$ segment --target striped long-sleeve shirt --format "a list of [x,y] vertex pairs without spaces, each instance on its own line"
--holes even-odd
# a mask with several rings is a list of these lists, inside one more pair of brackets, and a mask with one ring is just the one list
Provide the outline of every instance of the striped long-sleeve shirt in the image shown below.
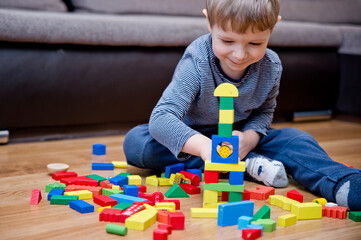
[[273,117],[273,113],[276,106],[276,98],[279,92],[279,87],[282,70],[282,66],[279,58],[277,54],[268,48],[263,58],[259,61],[249,66],[240,80],[235,81],[226,76],[219,65],[219,61],[214,54],[212,48],[212,37],[210,33],[200,37],[188,46],[183,56],[177,66],[171,82],[165,90],[152,112],[149,123],[149,130],[152,137],[165,146],[176,156],[181,160],[186,157],[181,150],[186,141],[193,135],[200,132],[207,126],[217,126],[219,121],[219,98],[213,95],[215,88],[222,83],[228,82],[234,84],[237,88],[239,92],[239,96],[234,99],[234,130],[236,125],[242,131],[251,129],[263,135],[267,134]]

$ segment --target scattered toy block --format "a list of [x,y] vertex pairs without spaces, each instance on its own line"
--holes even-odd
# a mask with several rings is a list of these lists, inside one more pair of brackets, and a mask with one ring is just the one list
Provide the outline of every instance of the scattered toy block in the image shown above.
[[77,190],[79,191],[74,191],[64,192],[64,195],[69,196],[78,196],[78,199],[81,200],[88,199],[92,199],[93,197],[93,193],[91,191],[87,190]]
[[216,208],[191,208],[191,217],[194,218],[217,218],[218,216],[218,209]]
[[99,205],[104,207],[105,206],[112,206],[112,207],[116,205],[117,205],[117,201],[114,199],[106,195],[97,195],[99,196],[94,196],[93,200],[94,202],[95,203]]
[[217,203],[203,203],[203,208],[214,208],[218,209],[218,206],[221,204],[228,203],[228,201],[221,201]]
[[303,202],[303,195],[299,193],[299,192],[295,190],[290,190],[292,191],[287,192],[287,197],[291,199],[295,200],[301,203]]
[[241,202],[237,202],[221,204],[218,207],[218,217],[217,222],[218,226],[226,226],[237,225],[238,223],[238,218],[241,216],[246,216],[253,217],[254,203],[255,202],[249,201],[243,201]]
[[110,183],[121,186],[122,187],[123,185],[127,185],[128,183],[128,177],[126,176],[118,175],[114,177],[108,179]]
[[124,210],[126,209],[133,205],[134,204],[128,203],[126,203],[122,202],[124,203],[119,203],[111,208]]
[[168,230],[164,229],[157,228],[153,230],[153,240],[167,240],[168,238]]
[[175,199],[170,200],[170,199],[166,200],[162,200],[161,202],[171,202],[175,204],[175,208],[176,210],[180,210],[180,201]]
[[121,190],[120,186],[116,185],[112,185],[112,188],[110,189],[117,190]]
[[126,177],[132,174],[130,173],[125,172],[121,172],[116,176],[126,176]]
[[256,221],[252,221],[251,224],[256,225],[262,225],[263,227],[263,231],[266,232],[272,232],[276,230],[276,221],[275,221],[271,219],[259,219]]
[[204,170],[204,182],[207,183],[218,183],[219,177],[219,171],[212,171]]
[[64,178],[60,179],[60,182],[66,184],[66,186],[75,184],[75,181],[78,179],[86,179],[86,176],[76,176],[78,177],[74,177]]
[[99,217],[99,221],[112,222],[119,222],[119,217],[120,215],[123,210],[121,209],[110,208],[106,208],[102,211],[100,212]]
[[142,180],[140,176],[138,175],[129,175],[128,178],[128,185],[140,185],[142,184]]
[[291,210],[291,206],[295,204],[299,204],[299,202],[295,200],[291,199],[281,195],[272,195],[270,196],[269,197],[269,203],[272,205],[274,205],[279,207],[285,210]]
[[125,236],[127,235],[127,231],[128,231],[127,227],[121,225],[111,224],[107,224],[106,227],[106,232],[109,233],[118,235]]
[[[237,165],[240,163],[238,159],[239,153],[239,136],[223,137],[217,135],[213,135],[212,138],[212,146],[211,161],[212,163],[227,164],[233,164]],[[231,144],[233,148],[233,151],[231,155],[225,158],[221,157],[217,151],[217,146],[223,143],[223,142],[227,142]],[[220,110],[220,112],[225,111],[235,111],[233,110]],[[231,169],[231,170],[227,170],[229,171],[239,171],[235,169]],[[226,170],[218,169],[220,171],[228,171]],[[204,168],[207,170],[211,170],[212,169]]]
[[261,230],[261,237],[263,234],[263,225],[259,225],[251,224],[246,227],[249,229],[257,229]]
[[141,192],[145,193],[147,191],[147,187],[143,185],[137,185],[139,189],[139,192]]
[[88,178],[89,179],[85,178],[87,179],[76,179],[74,183],[74,185],[92,186],[96,186],[97,188],[98,184],[99,186],[98,181]]
[[269,219],[270,217],[270,213],[271,211],[269,206],[265,205],[263,205],[257,212],[253,217],[254,221],[256,221],[260,219]]
[[189,196],[176,182],[165,194],[166,197],[171,198],[190,197]]
[[78,200],[78,196],[70,196],[58,195],[54,195],[51,197],[50,204],[61,205],[69,205],[70,201]]
[[105,155],[106,153],[106,145],[98,143],[99,144],[93,144],[92,147],[92,154],[97,155]]
[[149,185],[156,186],[156,188],[159,184],[159,183],[158,179],[156,175],[154,175],[146,177],[146,184]]
[[127,195],[121,194],[112,194],[114,195],[110,195],[110,197],[116,200],[117,200],[118,204],[121,203],[128,203],[133,204],[134,202],[147,201],[147,199],[135,197]]
[[264,186],[260,185],[256,187],[256,190],[248,190],[250,193],[250,197],[251,199],[264,200],[268,199],[270,195],[274,195],[275,193],[275,188],[266,186]]
[[167,166],[166,165],[165,172],[165,178],[170,178],[170,175],[174,173],[174,174],[179,172],[183,170],[184,170],[184,164],[182,163],[177,163],[179,164],[175,164]]
[[182,230],[184,229],[185,221],[185,217],[183,213],[184,212],[169,212],[168,217],[168,224],[172,226],[174,230]]
[[57,182],[55,182],[53,183],[47,184],[45,189],[47,190],[45,190],[48,194],[52,189],[56,188],[57,189],[64,189],[66,188],[66,184]]
[[105,181],[101,181],[99,185],[101,186],[99,187],[110,189],[112,189],[112,186],[115,184],[110,183],[109,180],[103,180]]
[[350,211],[349,214],[349,218],[354,221],[357,222],[361,222],[361,211]]
[[127,162],[125,161],[112,161],[112,163],[115,169],[116,168],[127,168]]
[[158,178],[159,187],[160,186],[169,186],[173,185],[170,181],[170,179],[169,178],[165,178],[162,177]]
[[290,226],[296,224],[297,220],[297,216],[293,214],[287,214],[285,215],[279,216],[278,219],[278,225],[281,226],[285,227]]
[[[241,161],[235,164],[221,163],[217,163],[209,161],[211,160],[206,160],[205,163],[205,167],[204,169],[208,171],[245,171],[245,162],[243,161]],[[237,160],[238,162],[238,159]]]
[[133,205],[129,207],[122,211],[119,217],[119,222],[124,223],[125,223],[125,220],[132,215],[136,213],[145,209],[145,206],[143,205]]
[[[228,197],[228,202],[233,202],[242,201],[243,199],[243,193],[241,192],[229,192]],[[223,197],[224,193],[223,195],[222,193],[222,199]]]
[[40,189],[33,189],[32,192],[30,201],[30,205],[38,205],[42,198],[41,192]]
[[317,219],[322,218],[322,206],[319,204],[315,203],[311,202],[313,203],[303,203],[293,204],[291,207],[291,213],[295,215],[296,215],[298,220],[309,219]]
[[159,202],[155,203],[155,208],[156,206],[157,210],[162,209],[166,209],[170,211],[171,212],[175,212],[176,208],[176,207],[175,203],[171,202]]
[[164,229],[168,231],[168,234],[171,234],[172,232],[172,226],[167,224],[158,224],[158,229]]
[[86,178],[88,178],[98,181],[98,186],[100,186],[100,183],[103,181],[107,180],[107,178],[105,178],[96,174],[92,174],[90,175],[86,175]]
[[203,202],[206,203],[218,203],[218,192],[216,191],[208,190],[204,190],[203,193]]
[[220,191],[237,192],[243,192],[244,188],[244,185],[231,185],[227,182],[223,181],[219,181],[218,183],[204,183],[203,185],[203,189],[205,190]]
[[125,226],[130,229],[139,230],[144,230],[151,226],[156,221],[157,217],[157,210],[153,207],[147,204],[144,204],[144,205],[146,209],[143,210],[132,215],[125,220]]
[[241,230],[245,228],[247,228],[248,224],[249,226],[253,220],[253,217],[247,216],[240,216],[238,219],[238,229]]
[[63,189],[52,189],[49,193],[47,197],[47,200],[50,201],[52,196],[55,195],[63,195],[65,190]]
[[261,234],[261,229],[248,229],[244,228],[243,230],[242,228],[242,239],[247,240],[254,240],[260,238],[262,233]]
[[244,178],[244,172],[240,171],[230,171],[229,176],[229,184],[234,185],[243,185],[244,181],[243,182]]
[[248,200],[252,199],[250,197],[250,192],[249,191],[244,189],[243,192],[243,201]]
[[199,176],[201,181],[202,181],[202,171],[199,169],[187,169],[186,171],[191,173],[196,174]]
[[125,195],[131,195],[129,196],[139,197],[139,187],[135,185],[124,185],[123,187],[123,191]]
[[102,191],[103,192],[99,195],[105,195],[109,196],[115,194],[123,194],[123,190],[109,189],[103,188]]
[[199,187],[192,185],[184,183],[182,183],[178,185],[187,193],[190,194],[200,194],[201,189]]
[[[229,192],[225,191],[222,191],[221,200],[221,201],[225,201],[228,202],[229,198]],[[243,199],[243,192],[242,194],[242,201]]]
[[65,188],[65,192],[75,191],[82,190],[87,190],[93,193],[93,196],[102,195],[102,188],[97,186],[93,186],[77,185],[69,185]]
[[98,208],[98,213],[100,213],[106,208],[111,208],[111,206],[104,206],[106,207],[102,207]]
[[169,213],[171,213],[167,210],[161,209],[159,211],[158,209],[157,216],[157,221],[165,224],[168,224]]
[[322,216],[324,216],[334,218],[345,219],[347,215],[347,207],[338,206],[336,207],[330,207],[322,206]]
[[172,185],[176,183],[180,184],[181,183],[186,183],[190,184],[191,182],[191,180],[187,178],[186,179],[184,175],[180,173],[175,173],[177,174],[171,174],[171,175],[168,181]]
[[150,196],[149,200],[150,200],[156,203],[156,202],[160,202],[164,200],[164,196],[163,193],[159,192],[153,192]]
[[311,202],[319,204],[323,206],[327,203],[327,200],[324,198],[319,198],[315,199]]
[[201,179],[197,174],[191,173],[187,171],[180,171],[180,173],[184,175],[185,178],[190,179],[191,183],[192,184],[190,185],[197,186],[200,184]]
[[73,172],[54,172],[56,173],[52,173],[52,178],[55,180],[61,180],[62,178],[77,177],[78,175],[77,173]]
[[69,207],[83,214],[83,213],[87,213],[94,212],[94,206],[82,200],[74,200],[69,202]]

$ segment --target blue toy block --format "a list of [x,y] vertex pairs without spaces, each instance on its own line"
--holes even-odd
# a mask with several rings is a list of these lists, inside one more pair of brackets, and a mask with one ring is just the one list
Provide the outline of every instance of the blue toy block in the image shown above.
[[201,181],[203,181],[202,178],[202,171],[199,169],[188,169],[185,171],[198,175],[200,177]]
[[218,217],[217,222],[218,226],[227,226],[236,225],[238,224],[238,220],[240,216],[244,216],[253,217],[254,206],[254,202],[252,201],[239,201],[237,202],[236,202],[221,204],[218,207]]
[[92,153],[95,155],[105,155],[106,153],[106,145],[102,144],[93,144],[92,149]]
[[71,208],[81,213],[87,213],[94,212],[94,206],[82,200],[73,200],[75,201],[70,201],[69,205],[70,207]]
[[241,230],[245,228],[248,228],[248,225],[252,224],[251,223],[252,220],[253,222],[253,217],[246,216],[242,216],[238,218],[238,229]]
[[[239,155],[239,138],[238,136],[224,137],[216,135],[212,135],[212,145],[211,162],[216,163],[225,163],[238,164],[239,160],[238,161]],[[233,152],[229,157],[225,158],[221,157],[218,153],[217,150],[217,146],[224,142],[227,142],[231,144],[233,148]]]
[[148,199],[136,197],[122,194],[114,194],[110,195],[110,197],[116,200],[118,204],[121,203],[127,203],[134,204],[132,203],[136,202],[148,201]]
[[246,228],[253,229],[261,229],[261,236],[263,236],[263,227],[264,229],[263,225],[259,225],[251,224],[249,226],[248,224]]
[[112,183],[116,185],[119,185],[120,187],[124,187],[123,186],[128,184],[128,177],[126,176],[118,175],[114,177],[108,179],[110,183]]
[[244,181],[244,172],[238,171],[230,171],[229,176],[229,184],[232,185],[243,185]]
[[170,175],[174,173],[177,173],[184,170],[184,165],[183,163],[179,163],[177,164],[166,166],[165,171],[165,176],[166,178],[170,178]]
[[131,195],[129,196],[139,197],[139,187],[136,185],[123,185],[123,190],[125,195]]
[[55,195],[63,195],[63,194],[65,190],[66,189],[57,189],[53,188],[49,193],[47,197],[47,200],[50,201],[52,196]]
[[92,163],[92,170],[114,170],[114,166],[113,163]]

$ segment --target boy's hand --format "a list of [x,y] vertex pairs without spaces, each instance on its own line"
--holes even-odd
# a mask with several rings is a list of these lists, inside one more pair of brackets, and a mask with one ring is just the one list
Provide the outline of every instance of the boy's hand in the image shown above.
[[244,132],[242,132],[237,130],[233,130],[235,131],[232,131],[232,135],[237,136],[239,136],[239,158],[242,160],[246,157],[248,153],[256,147],[260,139],[260,137],[258,133],[252,130],[247,130]]

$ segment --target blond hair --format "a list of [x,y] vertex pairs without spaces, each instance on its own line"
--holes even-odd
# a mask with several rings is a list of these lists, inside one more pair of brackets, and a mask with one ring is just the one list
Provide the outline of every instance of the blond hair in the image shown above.
[[[212,28],[215,24],[223,30],[231,30],[240,33],[245,33],[249,27],[258,29],[260,31],[264,31],[268,29],[272,30],[275,25],[276,24],[280,9],[280,5],[278,0],[207,0],[206,8],[209,22]],[[228,29],[230,25],[231,29]]]

